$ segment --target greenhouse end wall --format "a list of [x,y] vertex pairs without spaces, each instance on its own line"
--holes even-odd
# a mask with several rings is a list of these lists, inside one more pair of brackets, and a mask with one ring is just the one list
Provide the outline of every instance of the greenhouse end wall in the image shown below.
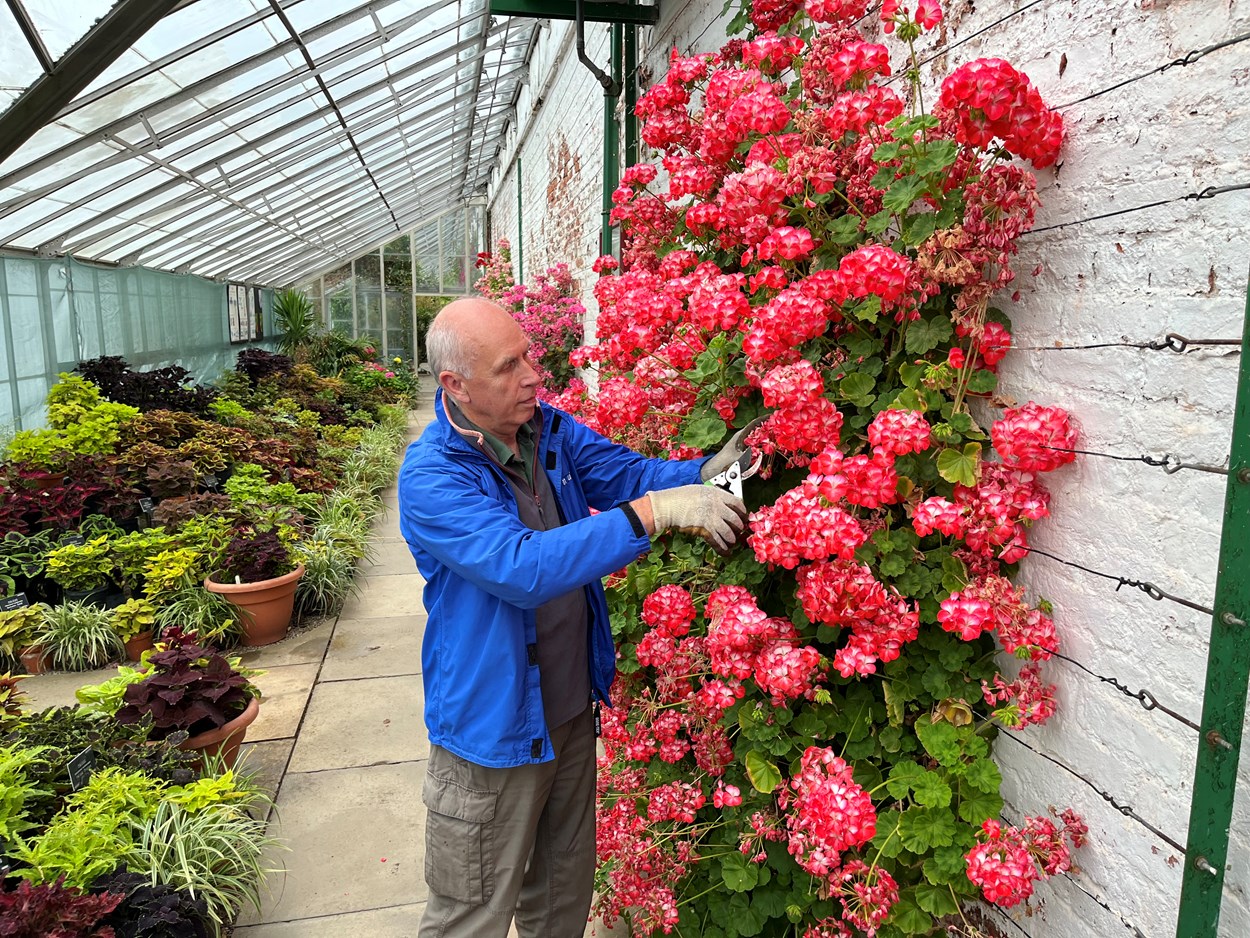
[[[1195,349],[1181,355],[1120,348],[1050,353],[1047,346],[1146,341],[1165,335],[1236,337],[1241,333],[1250,235],[1245,192],[1198,200],[1184,195],[1243,182],[1250,117],[1244,44],[1216,51],[1182,68],[1160,69],[1190,52],[1250,32],[1250,1],[1196,0],[977,4],[955,0],[943,4],[945,22],[917,43],[930,103],[944,75],[979,57],[1003,57],[1028,74],[1049,103],[1062,107],[1067,137],[1059,166],[1039,173],[1039,228],[1066,226],[1023,238],[1017,299],[999,297],[1021,346],[1000,367],[1002,402],[1035,400],[1064,406],[1081,422],[1083,447],[1111,454],[1176,453],[1195,462],[1220,465],[1228,455],[1239,356],[1227,350]],[[1080,669],[1079,663],[1196,721],[1200,717],[1211,618],[1037,556],[1023,562],[1020,580],[1030,597],[1051,600],[1064,654],[1046,674],[1058,687],[1059,713],[1047,726],[1002,739],[994,750],[1003,772],[1008,821],[1071,804],[1090,822],[1091,842],[1075,857],[1083,871],[1042,883],[1032,901],[1015,909],[1003,933],[1044,938],[1166,937],[1174,935],[1185,856],[1118,807],[1123,805],[1173,840],[1185,842],[1198,734]],[[1193,472],[1174,473],[1090,455],[1052,475],[1052,517],[1038,525],[1031,540],[1039,549],[1097,570],[1149,581],[1206,605],[1214,592],[1224,485],[1222,476]],[[540,39],[502,162],[489,195],[494,236],[524,237],[524,276],[560,260],[581,269],[598,238],[599,192],[562,183],[574,167],[597,179],[602,168],[601,90],[554,24]],[[664,79],[669,53],[714,52],[725,40],[721,2],[663,5],[659,24],[639,34],[645,86]],[[1242,757],[1218,938],[1250,935],[1250,758]],[[602,27],[586,30],[592,59],[608,62]],[[1088,223],[1070,222],[1175,198],[1174,203]],[[593,333],[593,277],[583,271],[580,279]],[[1136,76],[1148,76],[1084,102],[1080,99]],[[988,425],[1001,411],[987,405],[976,416]],[[516,147],[522,171],[518,198]],[[896,56],[894,75],[907,68]]]
[[71,258],[38,258],[0,254],[0,430],[31,429],[45,424],[45,397],[60,373],[73,370],[79,361],[102,356],[121,356],[139,371],[174,364],[185,367],[197,383],[212,382],[233,364],[237,351],[250,345],[264,345],[273,332],[271,317],[272,290],[259,290],[259,339],[249,319],[243,340],[232,343],[226,285],[195,276],[171,274],[139,267],[113,267],[83,263]]

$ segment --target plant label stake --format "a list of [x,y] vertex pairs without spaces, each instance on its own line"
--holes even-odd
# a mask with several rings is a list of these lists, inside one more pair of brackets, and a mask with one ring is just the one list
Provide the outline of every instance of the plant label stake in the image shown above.
[[72,789],[76,791],[85,786],[92,776],[97,759],[97,754],[93,748],[88,747],[71,759],[66,766]]
[[11,596],[0,600],[0,612],[8,612],[23,608],[29,605],[29,601],[25,592],[19,592]]

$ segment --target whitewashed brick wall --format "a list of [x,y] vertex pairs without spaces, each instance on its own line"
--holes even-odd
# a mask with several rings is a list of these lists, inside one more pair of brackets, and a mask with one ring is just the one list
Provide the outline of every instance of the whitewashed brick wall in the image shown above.
[[[1080,854],[1082,873],[1047,883],[1003,931],[1043,938],[1166,938],[1174,933],[1184,856],[1101,798],[1096,787],[1182,845],[1185,841],[1198,734],[1062,660],[1049,663],[1062,708],[1050,725],[1018,735],[1038,754],[1007,738],[997,743],[1009,819],[1071,804],[1089,820],[1092,843]],[[1191,337],[1240,336],[1250,264],[1250,191],[1185,202],[1026,237],[1022,245],[1019,303],[1001,297],[1021,346],[1151,340],[1173,331]],[[1250,44],[1246,42],[1065,109],[1068,137],[1061,165],[1039,176],[1044,205],[1036,225],[1042,227],[1250,180]],[[1216,42],[1250,32],[1250,0],[1050,0],[1042,3],[952,0],[942,28],[917,43],[921,59],[1021,11],[926,65],[926,101],[949,70],[975,57],[1002,56],[1027,73],[1052,105],[1063,105]],[[1081,423],[1083,448],[1124,455],[1173,453],[1190,462],[1221,463],[1228,455],[1239,356],[1226,350],[1174,353],[1112,349],[1089,351],[1016,351],[1001,365],[1001,392],[1009,398],[1065,406]],[[1172,476],[1140,464],[1086,457],[1050,476],[1053,515],[1035,530],[1034,546],[1096,570],[1147,582],[1207,606],[1212,601],[1222,513],[1224,478],[1185,470]],[[572,25],[556,23],[541,39],[518,111],[526,139],[522,154],[526,274],[563,259],[575,267],[593,316],[589,265],[598,252],[602,167],[602,91],[562,39]],[[1065,654],[1198,722],[1201,712],[1210,618],[1035,555],[1023,563],[1022,583],[1054,603]],[[670,48],[711,50],[725,40],[720,0],[663,0],[661,22],[640,34],[640,57],[654,81],[663,75]],[[1250,757],[1243,757],[1219,938],[1250,937]],[[515,131],[491,195],[494,236],[516,237]],[[606,26],[589,26],[588,53],[607,67]],[[533,113],[535,95],[551,73],[555,76],[541,108]]]

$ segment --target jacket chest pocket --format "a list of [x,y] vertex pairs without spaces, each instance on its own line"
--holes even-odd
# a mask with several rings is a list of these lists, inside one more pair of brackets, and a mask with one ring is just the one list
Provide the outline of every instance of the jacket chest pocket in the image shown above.
[[433,892],[463,902],[480,905],[489,901],[494,892],[494,820],[498,793],[467,788],[452,780],[426,772],[422,798],[427,810],[425,872],[427,883]]

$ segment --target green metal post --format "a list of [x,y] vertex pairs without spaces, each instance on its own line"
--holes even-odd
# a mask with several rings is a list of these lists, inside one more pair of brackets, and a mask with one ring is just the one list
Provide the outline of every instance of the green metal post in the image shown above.
[[1250,292],[1248,288],[1224,512],[1199,745],[1195,773],[1176,938],[1209,938],[1217,934],[1247,697],[1247,680],[1250,673],[1250,328]]
[[633,24],[625,26],[624,47],[624,75],[623,79],[624,91],[624,166],[631,166],[637,163],[639,158],[638,137],[638,120],[635,112],[638,96],[637,67],[637,27]]
[[[612,229],[610,218],[612,207],[612,195],[618,185],[620,173],[620,151],[619,128],[615,115],[615,107],[618,96],[604,92],[604,173],[602,223],[600,251],[602,255],[612,254]],[[623,28],[619,23],[611,26],[611,60],[612,76],[620,86],[622,68]]]
[[518,154],[516,161],[517,187],[517,240],[515,252],[515,264],[513,270],[514,281],[518,283],[524,282],[523,269],[523,205],[522,182],[522,157]]

